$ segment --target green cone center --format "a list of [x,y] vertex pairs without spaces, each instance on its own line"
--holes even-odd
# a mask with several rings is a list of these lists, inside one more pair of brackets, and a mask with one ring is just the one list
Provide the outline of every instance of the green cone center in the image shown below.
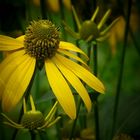
[[38,60],[42,60],[53,57],[55,54],[59,46],[59,40],[60,42],[58,27],[57,29],[53,23],[48,20],[41,20],[37,21],[32,21],[30,25],[28,26],[26,31],[25,36],[24,44],[26,53],[30,55],[31,57],[35,57]]
[[24,126],[24,128],[26,128],[30,130],[35,130],[39,127],[43,126],[45,122],[45,120],[43,114],[39,111],[34,111],[36,112],[30,111],[29,111],[23,115],[21,122],[22,126]]

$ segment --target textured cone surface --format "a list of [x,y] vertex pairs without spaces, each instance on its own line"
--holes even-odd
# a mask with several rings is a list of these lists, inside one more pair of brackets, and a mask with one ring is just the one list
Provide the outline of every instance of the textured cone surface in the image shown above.
[[22,118],[21,123],[24,127],[30,129],[28,130],[32,130],[37,129],[37,128],[42,126],[42,124],[43,126],[45,122],[43,114],[39,111],[34,111],[36,112],[30,111],[26,113],[25,113]]
[[60,41],[59,37],[59,33],[58,28],[57,29],[53,23],[48,20],[38,20],[40,21],[35,21],[31,22],[31,23],[27,28],[25,35],[24,45],[26,53],[30,55],[32,57],[34,57],[39,60],[42,60],[53,57],[55,54],[59,46],[59,41]]

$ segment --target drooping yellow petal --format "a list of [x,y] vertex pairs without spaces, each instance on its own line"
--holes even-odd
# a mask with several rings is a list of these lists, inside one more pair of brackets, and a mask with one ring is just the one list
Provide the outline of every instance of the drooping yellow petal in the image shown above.
[[1,99],[3,92],[5,88],[6,83],[7,85],[8,80],[14,71],[20,64],[21,63],[26,59],[23,57],[22,57],[25,53],[25,51],[23,50],[19,51],[13,53],[4,59],[0,65],[0,99]]
[[104,93],[105,91],[104,85],[103,85],[101,81],[86,69],[78,64],[69,59],[64,57],[64,56],[57,54],[56,55],[57,59],[69,69],[82,80],[88,85],[92,88],[101,93]]
[[58,122],[61,118],[59,115],[57,118],[56,118],[51,122],[47,125],[47,128],[51,127],[53,125]]
[[97,7],[91,18],[92,23],[95,19],[99,11],[99,6],[97,6]]
[[24,43],[24,39],[25,35],[23,35],[16,38],[16,40],[18,40],[23,43]]
[[30,94],[30,98],[31,110],[35,112],[36,110],[33,98]]
[[[26,52],[23,50],[18,50],[20,51],[16,51],[9,55],[7,55],[9,56],[5,58],[0,64],[0,71],[3,70],[4,67],[6,67],[6,65],[9,65],[7,64],[13,62],[14,59],[18,59],[16,58],[19,57],[23,56]],[[14,63],[15,63],[15,62],[14,61]]]
[[91,109],[91,101],[87,91],[79,79],[73,72],[68,69],[58,60],[54,57],[53,60],[60,70],[65,77],[75,89],[81,97],[85,104],[89,112]]
[[82,63],[83,64],[89,69],[88,65],[80,58],[79,57],[75,55],[71,52],[64,50],[58,50],[58,52],[59,52],[70,57],[71,58],[76,60]]
[[[4,92],[2,95],[2,107],[4,111],[8,111],[14,107],[15,107],[15,105],[19,102],[23,95],[25,91],[28,86],[34,72],[35,66],[35,61],[36,63],[35,59],[26,54],[21,57],[19,57],[19,61],[21,61],[22,62],[18,65],[9,78],[6,84]],[[24,62],[23,60],[24,57]]]
[[64,22],[66,21],[62,21],[62,23],[64,26],[64,28],[66,31],[67,32],[73,37],[76,39],[80,39],[80,34],[73,31],[69,25],[66,25],[68,24]]
[[104,15],[100,21],[97,26],[97,27],[100,31],[101,28],[105,23],[111,13],[111,10],[109,8],[106,13]]
[[67,114],[69,115],[71,119],[75,119],[76,115],[76,110],[74,98],[70,89],[64,78],[58,69],[53,62],[49,59],[45,61],[45,66],[46,72],[48,79],[48,80],[53,91],[59,102],[66,113]]
[[38,128],[38,129],[42,129],[46,127],[48,127],[49,124],[52,124],[53,120],[54,117],[56,112],[57,108],[58,101],[55,102],[55,103],[48,114],[45,118],[45,124]]
[[81,26],[80,21],[74,7],[72,5],[72,11],[77,25],[79,31],[81,28]]
[[6,36],[2,35],[0,35],[0,51],[9,51],[18,49],[23,47],[24,43],[23,45],[23,42],[11,37]]
[[[48,114],[45,118],[45,121],[51,120],[53,117],[57,109],[58,101],[55,102],[55,103]],[[50,118],[51,118],[51,119],[50,120]]]
[[23,99],[23,109],[24,115],[27,111],[26,104],[25,97]]
[[60,41],[59,48],[60,49],[62,49],[76,52],[83,54],[87,60],[89,59],[87,55],[80,49],[73,44],[68,42]]
[[7,116],[3,113],[0,114],[9,122],[4,121],[6,122],[3,123],[11,126],[15,128],[25,128],[20,124],[16,123],[13,121]]
[[105,35],[116,23],[120,20],[120,17],[117,18],[108,26],[102,31],[100,33],[101,36]]

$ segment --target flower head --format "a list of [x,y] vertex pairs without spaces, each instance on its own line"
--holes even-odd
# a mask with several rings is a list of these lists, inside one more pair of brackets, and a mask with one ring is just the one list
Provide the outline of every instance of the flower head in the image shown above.
[[[12,51],[8,57],[1,62],[0,69],[0,98],[2,101],[2,108],[6,111],[11,109],[19,102],[28,86],[30,82],[36,67],[40,69],[44,66],[49,83],[57,99],[66,113],[73,119],[76,117],[76,110],[74,98],[68,84],[69,82],[77,92],[80,95],[88,110],[88,112],[91,108],[91,101],[87,91],[80,80],[84,82],[92,88],[101,93],[104,93],[105,89],[101,81],[97,78],[87,69],[88,67],[85,62],[72,52],[76,52],[82,54],[87,58],[87,55],[73,44],[68,42],[60,41],[59,36],[59,32],[57,28],[50,21],[46,20],[41,20],[37,21],[33,21],[29,26],[26,31],[25,35],[19,37],[15,39],[7,36],[0,35],[0,51]],[[81,65],[75,62],[83,63]]]
[[6,124],[15,128],[20,129],[26,129],[34,131],[39,130],[44,130],[44,128],[47,128],[51,126],[57,122],[60,118],[60,116],[56,117],[58,118],[53,119],[57,108],[57,103],[59,102],[56,102],[46,117],[45,118],[41,112],[36,110],[35,107],[34,102],[32,96],[30,96],[31,110],[29,111],[26,110],[26,106],[25,99],[23,101],[23,105],[24,113],[21,120],[20,124],[16,123],[13,121],[8,117],[4,114],[2,112],[3,117],[8,120],[3,123]]
[[74,16],[78,29],[78,33],[75,33],[64,21],[63,23],[65,27],[66,31],[67,31],[74,37],[78,39],[82,39],[88,42],[94,40],[99,41],[103,41],[101,40],[107,39],[105,38],[109,36],[108,35],[107,33],[110,29],[118,20],[118,18],[112,22],[109,26],[105,28],[103,27],[109,16],[111,12],[110,8],[108,11],[107,9],[107,11],[104,15],[99,22],[100,23],[97,23],[94,21],[99,11],[99,7],[97,7],[90,20],[86,20],[81,23],[80,22],[80,21],[74,8],[73,6],[72,8]]
[[57,28],[51,22],[47,20],[41,20],[36,22],[36,21],[31,22],[31,23],[28,27],[26,31],[25,39],[24,40],[24,44],[25,52],[31,56],[31,57],[35,57],[37,60],[41,60],[53,57],[55,55],[56,51],[59,47],[60,38],[59,37],[59,32]]

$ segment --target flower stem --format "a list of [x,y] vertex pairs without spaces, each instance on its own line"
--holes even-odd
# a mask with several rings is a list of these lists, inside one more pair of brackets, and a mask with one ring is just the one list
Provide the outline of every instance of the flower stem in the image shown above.
[[40,0],[41,11],[42,19],[47,19],[47,13],[46,10],[47,12],[46,7],[46,0]]
[[31,139],[32,140],[36,140],[36,133],[34,131],[30,131]]
[[94,40],[94,42],[92,42],[93,46],[93,55],[94,63],[94,67],[93,72],[94,70],[94,75],[97,76],[98,67],[97,60],[97,56],[98,58],[97,54],[98,52],[97,48],[97,44]]
[[47,131],[39,131],[40,139],[43,140],[47,140],[48,138],[46,132]]
[[89,59],[89,61],[87,61],[87,65],[90,66],[91,54],[92,47],[89,45],[87,50],[87,54]]
[[[95,119],[95,124],[96,136],[96,140],[100,140],[100,136],[99,125],[99,118],[98,103],[98,94],[99,96],[98,92],[95,91],[94,93],[97,95],[93,97],[95,98],[91,100],[94,101],[94,113],[95,117],[94,115]],[[93,58],[94,64],[93,67],[94,65],[93,72],[94,70],[94,75],[97,76],[98,72],[98,57],[97,53],[98,55],[97,42],[93,41],[91,45],[94,45],[90,47],[93,47]]]
[[25,1],[26,7],[26,14],[25,12],[26,16],[26,21],[28,22],[32,20],[31,13],[31,3],[32,5],[31,1],[27,0]]
[[128,6],[126,18],[126,24],[125,28],[124,41],[122,50],[122,54],[120,62],[120,68],[118,80],[116,92],[116,94],[114,108],[113,117],[112,130],[111,137],[110,139],[112,140],[112,138],[114,134],[114,132],[116,128],[116,124],[118,109],[119,100],[121,88],[122,82],[123,73],[124,65],[125,57],[127,42],[129,30],[129,23],[131,10],[132,0],[128,0]]
[[72,139],[74,135],[75,130],[77,121],[79,115],[81,104],[82,103],[80,98],[78,98],[78,104],[77,111],[76,118],[73,123],[72,128],[70,135],[69,140],[73,140]]

